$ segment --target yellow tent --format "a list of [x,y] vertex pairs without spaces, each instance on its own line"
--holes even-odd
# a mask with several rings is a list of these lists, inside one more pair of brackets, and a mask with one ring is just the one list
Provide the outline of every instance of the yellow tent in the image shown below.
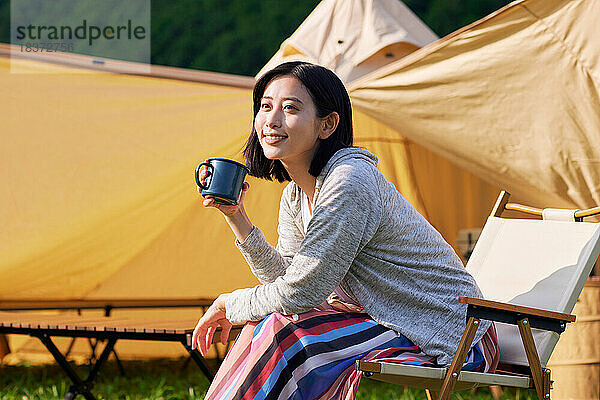
[[[154,66],[148,75],[133,64],[108,61],[101,65],[84,56],[36,56],[30,59],[7,58],[11,47],[0,46],[0,90],[3,144],[0,148],[5,195],[0,198],[3,225],[0,266],[0,298],[206,297],[257,283],[233,243],[233,236],[218,211],[202,208],[192,176],[196,163],[214,155],[238,159],[251,123],[251,79]],[[598,143],[598,130],[589,130],[598,117],[597,97],[594,93],[597,61],[588,50],[594,11],[590,1],[522,1],[360,79],[350,86],[355,110],[356,143],[380,156],[380,170],[454,245],[458,229],[481,226],[499,189],[470,174],[474,173],[521,194],[523,201],[541,200],[548,190],[551,195],[543,199],[586,206],[584,194],[598,204],[597,162],[597,147],[589,146],[580,158],[568,160],[577,179],[566,180],[554,167],[537,159],[538,148],[549,149],[541,132],[586,132],[587,143]],[[551,101],[548,96],[566,68],[556,70],[546,54],[543,75],[553,78],[548,82],[537,80],[535,91],[526,83],[537,76],[516,54],[556,47],[550,23],[568,27],[567,33],[576,31],[582,59],[556,55],[555,63],[580,65],[588,80],[577,80]],[[248,214],[274,244],[278,202],[283,185],[249,178],[251,186],[246,202]],[[184,354],[181,348],[122,342],[117,349],[123,357]],[[12,362],[37,352],[47,358],[47,352],[33,339],[11,337]],[[559,158],[573,155],[572,146],[584,147],[583,135],[572,144],[550,140]],[[498,159],[513,153],[522,155],[516,166],[497,163]],[[515,134],[528,127],[536,145]],[[196,315],[197,311],[155,312],[151,314]],[[537,186],[531,190],[530,167],[538,174]],[[32,73],[10,73],[10,63],[18,63],[19,71]],[[520,16],[543,11],[544,19]],[[482,79],[498,69],[503,74]],[[552,114],[542,112],[554,103]],[[79,346],[79,354],[87,354],[87,348]],[[455,167],[453,163],[465,166],[469,171]],[[520,151],[529,145],[526,157]],[[488,131],[499,134],[477,136]]]
[[[230,289],[246,284],[251,274],[206,268],[216,263],[239,264],[245,262],[231,241],[216,241],[210,246],[201,244],[226,233],[220,215],[204,210],[198,200],[193,173],[196,164],[211,155],[237,157],[249,127],[251,116],[250,89],[206,83],[78,69],[35,61],[0,57],[0,90],[2,102],[3,142],[0,152],[5,193],[0,199],[3,216],[0,268],[0,296],[7,298],[81,297],[198,296],[199,289],[187,282],[202,282],[200,291],[209,296],[218,294],[223,288]],[[34,73],[10,74],[9,63],[25,64]],[[252,200],[261,200],[261,184],[254,184]],[[247,77],[244,82],[248,87],[254,81]],[[233,259],[221,259],[231,252]],[[123,275],[125,265],[130,274]]]
[[[202,208],[192,177],[195,165],[207,157],[217,155],[241,160],[241,151],[251,123],[251,78],[152,66],[148,76],[134,64],[107,60],[102,64],[94,64],[92,57],[43,55],[9,59],[11,47],[3,44],[0,48],[0,93],[3,125],[2,176],[8,187],[0,199],[3,227],[1,244],[3,257],[0,261],[0,299],[86,298],[208,297],[257,283],[234,244],[234,237],[218,212]],[[356,144],[380,155],[380,168],[408,198],[421,207],[413,170],[404,168],[408,156],[406,139],[359,111],[355,117]],[[282,184],[248,178],[251,188],[245,204],[254,224],[262,228],[272,244],[276,242],[276,219]],[[180,346],[121,342],[116,347],[122,357],[184,355]],[[10,336],[11,353],[5,361],[51,359],[36,339]],[[113,315],[186,317],[198,315],[199,310],[137,311],[114,310]],[[88,355],[87,345],[80,341],[70,353],[76,356]],[[56,339],[59,346],[67,346],[69,341]],[[11,74],[11,66],[20,72]],[[96,65],[97,69],[79,68]]]

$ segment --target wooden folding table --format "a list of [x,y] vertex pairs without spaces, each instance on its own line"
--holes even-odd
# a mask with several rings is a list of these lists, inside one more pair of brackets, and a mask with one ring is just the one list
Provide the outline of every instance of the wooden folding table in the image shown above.
[[[171,320],[92,317],[57,315],[46,315],[21,312],[6,312],[0,311],[0,334],[24,334],[37,337],[51,353],[56,361],[73,382],[64,399],[73,399],[80,393],[87,399],[96,399],[91,392],[95,378],[119,339],[180,342],[210,381],[215,376],[199,352],[191,349],[191,337],[198,319]],[[78,337],[93,338],[107,342],[101,354],[91,367],[88,377],[83,379],[77,374],[51,339],[53,337]],[[220,329],[215,334],[213,342],[220,342]],[[237,334],[243,326],[235,326],[232,330],[233,335]]]

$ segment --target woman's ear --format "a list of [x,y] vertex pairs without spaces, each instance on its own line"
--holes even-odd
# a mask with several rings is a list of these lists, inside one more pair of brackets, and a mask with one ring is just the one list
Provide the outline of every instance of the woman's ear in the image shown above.
[[327,139],[330,135],[334,133],[339,123],[340,118],[338,112],[332,112],[321,120],[321,125],[319,135],[319,139]]

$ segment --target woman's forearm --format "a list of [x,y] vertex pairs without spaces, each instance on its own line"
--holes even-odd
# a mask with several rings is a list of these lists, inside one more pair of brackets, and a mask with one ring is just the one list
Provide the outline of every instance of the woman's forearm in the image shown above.
[[230,216],[225,215],[225,219],[231,228],[238,242],[243,243],[249,235],[253,229],[253,225],[244,211],[241,211]]

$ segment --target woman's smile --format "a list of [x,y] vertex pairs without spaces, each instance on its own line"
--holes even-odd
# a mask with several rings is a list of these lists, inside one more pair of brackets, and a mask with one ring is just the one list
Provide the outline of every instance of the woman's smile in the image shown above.
[[263,135],[264,141],[270,145],[274,145],[284,141],[287,137],[287,136],[276,134],[265,134],[267,135]]

